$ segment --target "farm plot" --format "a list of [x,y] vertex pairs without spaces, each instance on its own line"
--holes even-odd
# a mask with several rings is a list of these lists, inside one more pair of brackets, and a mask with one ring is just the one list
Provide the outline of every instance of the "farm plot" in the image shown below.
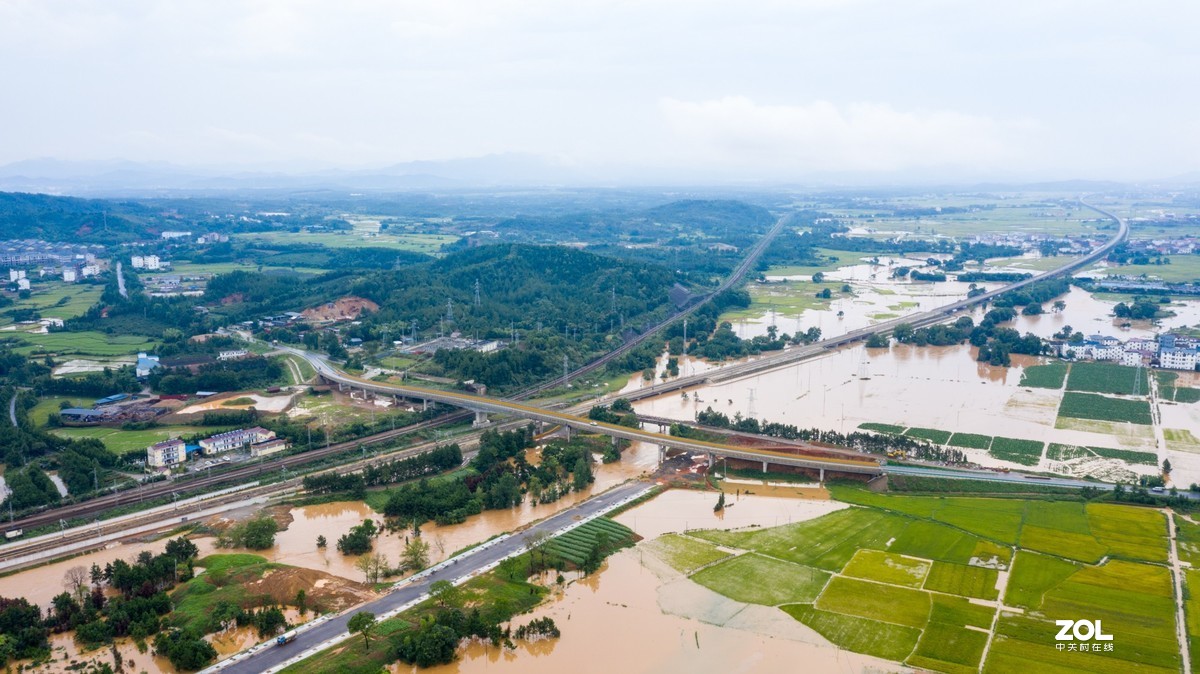
[[809,567],[749,553],[709,567],[691,577],[694,581],[725,596],[742,602],[773,606],[788,603],[812,603],[830,578],[828,573]]
[[995,458],[1029,466],[1037,465],[1040,461],[1045,443],[1041,441],[1019,439],[1000,437],[994,437],[988,452]]
[[1048,364],[1036,365],[1025,368],[1020,381],[1020,386],[1037,388],[1058,389],[1062,387],[1068,371],[1068,364],[1064,362],[1054,362]]
[[[1186,562],[1194,567],[1200,568],[1200,526],[1184,519],[1177,513],[1174,517],[1176,528],[1177,544],[1180,561]],[[1193,593],[1200,592],[1200,587],[1194,589]],[[1199,621],[1200,616],[1196,616]]]
[[1006,590],[1004,601],[1006,605],[1031,609],[1041,605],[1045,594],[1059,585],[1080,568],[1078,564],[1058,558],[1021,549],[1015,557]]
[[990,448],[993,439],[991,436],[969,433],[954,433],[950,438],[948,444],[958,447],[987,450]]
[[665,561],[673,568],[686,574],[702,567],[727,558],[730,554],[719,549],[712,544],[676,534],[665,534],[646,545],[649,549]]
[[1056,443],[1051,443],[1047,451],[1047,458],[1052,460],[1067,461],[1078,458],[1092,456],[1115,459],[1135,464],[1157,465],[1157,454],[1150,452],[1099,447],[1067,445]]
[[[798,565],[763,556],[802,559],[835,573],[812,600],[792,600],[780,608],[841,647],[895,660],[912,667],[950,673],[1095,670],[1100,672],[1165,671],[1179,668],[1170,573],[1166,566],[1166,521],[1159,511],[1105,503],[960,497],[894,496],[834,485],[834,497],[860,505],[796,525],[741,532],[692,532],[699,537],[756,551],[708,567],[692,578],[729,597],[763,603],[776,602],[785,590],[778,587]],[[1118,635],[1120,656],[1080,663],[1054,648],[1054,615],[1085,615],[1102,621],[1107,631]],[[1004,603],[1024,610],[1025,614],[1002,613],[986,662],[981,662],[997,609],[975,601],[996,601],[999,570],[1010,569]],[[1200,555],[1200,525],[1184,524],[1179,533],[1185,556]],[[807,576],[792,584],[803,593],[819,586]]]
[[610,550],[629,545],[633,543],[635,536],[632,530],[610,519],[601,517],[588,522],[551,540],[547,545],[548,551],[576,565],[582,565],[596,548],[604,548]]
[[769,556],[831,571],[840,571],[860,548],[887,549],[886,542],[902,533],[910,520],[875,510],[859,509],[848,509],[834,512],[811,521],[754,531],[693,531],[691,535],[725,546],[757,551]]
[[896,661],[904,661],[914,649],[922,632],[917,629],[874,620],[816,609],[807,604],[791,604],[780,607],[783,611],[816,631],[830,641],[852,651]]
[[1076,391],[1124,395],[1147,394],[1149,390],[1148,375],[1145,369],[1100,362],[1080,362],[1072,364],[1067,381],[1067,391]]
[[[998,672],[1033,671],[1057,671],[1061,668],[1106,672],[1146,671],[1151,672],[1179,671],[1180,661],[1173,620],[1174,604],[1169,570],[1163,567],[1111,559],[1102,566],[1082,567],[1045,592],[1036,609],[1038,613],[1019,616],[1005,613],[1001,618],[985,671]],[[1114,650],[1101,655],[1055,650],[1052,640],[1057,628],[1051,619],[1037,616],[1086,615],[1091,619],[1101,621],[1107,632],[1115,636]]]
[[818,609],[911,627],[922,628],[927,624],[931,606],[930,595],[926,592],[843,577],[834,577],[814,605]]
[[926,428],[909,428],[905,433],[906,436],[928,440],[936,444],[942,445],[947,444],[953,434],[948,431]]
[[1200,570],[1188,569],[1185,572],[1185,584],[1188,591],[1186,595],[1187,599],[1185,603],[1187,636],[1189,644],[1189,650],[1192,670],[1195,671],[1200,663],[1200,653],[1197,653],[1197,646],[1200,646]]
[[13,349],[18,353],[25,355],[50,353],[101,356],[115,356],[153,350],[155,342],[147,338],[133,335],[110,335],[95,331],[82,332],[58,332],[42,334],[12,333],[27,344]]
[[913,588],[920,588],[929,570],[930,564],[922,560],[917,560],[890,553],[873,550],[859,550],[842,571],[843,575]]
[[934,562],[923,587],[928,590],[983,599],[993,600],[998,598],[997,581],[999,572],[995,569],[943,562]]
[[897,425],[872,422],[863,422],[857,428],[876,432],[900,435],[905,432],[906,427]]
[[1059,418],[1065,417],[1114,422],[1126,422],[1142,425],[1150,425],[1152,421],[1149,401],[1115,398],[1088,393],[1066,392],[1063,397],[1058,414]]

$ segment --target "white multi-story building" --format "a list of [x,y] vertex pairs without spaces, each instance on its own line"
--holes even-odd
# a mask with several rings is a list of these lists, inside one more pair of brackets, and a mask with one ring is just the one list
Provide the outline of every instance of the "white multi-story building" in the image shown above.
[[134,255],[131,259],[132,266],[137,269],[155,270],[159,270],[164,267],[163,262],[157,255],[152,255],[138,256]]
[[1149,352],[1144,352],[1138,349],[1130,349],[1128,348],[1123,352],[1119,361],[1120,365],[1135,367],[1146,365],[1149,361]]
[[98,276],[100,270],[98,265],[94,264],[89,264],[83,266],[80,270],[81,277],[86,278]]
[[1159,355],[1160,366],[1167,369],[1190,370],[1195,370],[1198,362],[1197,353],[1196,349],[1172,348],[1165,348],[1160,350]]
[[31,287],[31,283],[29,279],[25,278],[21,278],[17,280],[17,285],[19,290],[29,290]]
[[151,445],[147,449],[147,465],[158,468],[186,462],[186,447],[184,441],[177,439],[172,439]]
[[75,283],[78,279],[78,273],[75,268],[69,267],[64,267],[62,273],[62,277],[64,282],[71,283]]
[[163,231],[160,238],[170,240],[170,239],[187,238],[192,238],[192,231]]
[[235,360],[248,356],[248,352],[243,349],[236,349],[232,350],[223,350],[218,352],[218,360]]
[[255,427],[247,429],[238,429],[215,435],[200,441],[199,445],[204,454],[208,455],[220,453],[243,448],[247,446],[266,442],[275,439],[275,432],[259,427]]
[[10,281],[16,282],[20,279],[26,278],[26,271],[22,270],[10,269],[9,271]]

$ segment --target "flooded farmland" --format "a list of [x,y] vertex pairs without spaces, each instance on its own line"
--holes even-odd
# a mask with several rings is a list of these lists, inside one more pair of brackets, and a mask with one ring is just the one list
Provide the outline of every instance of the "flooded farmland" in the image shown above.
[[[610,557],[599,573],[573,581],[546,603],[514,621],[519,624],[534,618],[551,617],[561,627],[562,638],[518,645],[514,651],[476,644],[467,647],[456,662],[426,671],[438,674],[485,672],[663,672],[788,671],[802,661],[806,670],[852,672],[895,669],[891,663],[837,649],[813,631],[776,608],[748,605],[729,600],[684,578],[639,545]],[[828,501],[749,496],[734,500],[723,516],[712,513],[712,493],[672,490],[615,518],[648,539],[685,528],[735,528],[754,524],[767,526],[816,517],[846,505]],[[608,649],[597,658],[596,636],[621,647]],[[396,664],[391,672],[417,671]]]

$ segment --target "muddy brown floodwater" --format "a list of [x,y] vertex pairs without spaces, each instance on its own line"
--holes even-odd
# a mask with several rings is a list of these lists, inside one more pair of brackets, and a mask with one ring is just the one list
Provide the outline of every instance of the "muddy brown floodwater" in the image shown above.
[[[560,639],[519,644],[513,651],[477,644],[468,645],[453,664],[422,671],[431,674],[490,672],[550,673],[577,672],[777,672],[797,670],[830,672],[891,671],[895,664],[840,650],[777,608],[749,606],[726,599],[680,576],[639,546],[613,555],[596,575],[572,581],[551,600],[514,622],[521,625],[534,618],[552,617],[563,633]],[[750,524],[770,525],[814,517],[847,506],[836,502],[751,496],[733,500],[723,517],[712,513],[713,493],[672,490],[616,518],[648,538],[687,527],[725,528]],[[391,672],[417,671],[396,664]]]
[[[549,516],[626,480],[654,470],[657,460],[657,449],[643,443],[634,443],[622,453],[621,461],[609,464],[596,464],[594,468],[595,483],[586,490],[569,494],[552,504],[536,505],[526,502],[511,510],[488,510],[460,524],[443,526],[428,524],[422,527],[422,536],[431,546],[431,561],[437,563],[459,550]],[[294,520],[287,530],[277,533],[275,546],[270,550],[254,552],[276,562],[324,571],[353,580],[362,580],[362,573],[353,566],[359,556],[345,556],[335,549],[337,539],[367,518],[382,520],[382,515],[361,502],[337,502],[295,508],[290,512]],[[382,534],[375,542],[375,552],[386,555],[393,564],[398,563],[409,532]],[[317,535],[324,535],[329,545],[323,549],[316,548]],[[536,463],[536,455],[529,459]]]

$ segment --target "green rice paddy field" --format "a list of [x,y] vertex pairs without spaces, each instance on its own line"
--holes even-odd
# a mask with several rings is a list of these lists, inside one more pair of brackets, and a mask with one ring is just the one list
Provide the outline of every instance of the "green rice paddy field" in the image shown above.
[[[833,486],[834,497],[854,506],[812,520],[784,526],[733,531],[704,530],[665,536],[649,544],[649,549],[705,587],[740,601],[777,607],[841,647],[927,670],[952,673],[1101,672],[1178,672],[1182,666],[1175,630],[1174,590],[1168,565],[1167,521],[1162,511],[1115,504],[978,497],[938,497],[878,494],[857,488]],[[1112,652],[1057,650],[1055,619],[1065,617],[1101,620],[1105,632],[1114,635]],[[1178,519],[1184,559],[1200,557],[1200,526]],[[1189,613],[1188,635],[1200,635],[1200,616]]]

